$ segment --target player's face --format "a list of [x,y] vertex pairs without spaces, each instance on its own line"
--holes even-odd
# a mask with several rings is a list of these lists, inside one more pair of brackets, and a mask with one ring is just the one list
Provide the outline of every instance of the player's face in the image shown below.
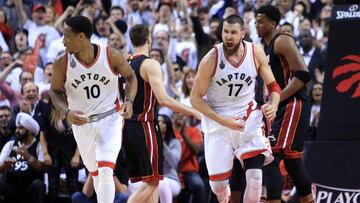
[[68,52],[71,54],[78,52],[80,49],[79,42],[81,38],[80,33],[74,33],[70,27],[65,24],[64,27],[64,36],[63,43],[65,47],[66,47]]
[[269,33],[270,34],[273,29],[274,29],[275,23],[266,17],[266,15],[264,14],[259,13],[256,17],[256,30],[259,37],[262,38],[266,37]]
[[227,23],[229,22],[224,22],[222,32],[222,38],[224,45],[225,51],[230,55],[236,52],[240,46],[241,41],[245,34],[245,33],[241,25],[239,23],[231,24]]

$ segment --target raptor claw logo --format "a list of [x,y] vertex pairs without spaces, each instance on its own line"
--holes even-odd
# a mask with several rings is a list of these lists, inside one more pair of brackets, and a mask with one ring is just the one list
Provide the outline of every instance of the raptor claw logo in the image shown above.
[[355,84],[356,88],[351,97],[351,98],[355,98],[360,97],[360,55],[348,55],[340,59],[340,61],[345,63],[336,67],[333,71],[332,75],[332,79],[334,79],[342,75],[343,75],[351,73],[351,75],[350,75],[341,81],[336,85],[336,90],[341,93],[345,93],[349,91]]
[[73,69],[74,67],[75,69],[76,63],[73,58],[71,62],[70,61],[70,65]]
[[221,61],[220,66],[221,69],[224,69],[225,67],[225,65],[223,61]]

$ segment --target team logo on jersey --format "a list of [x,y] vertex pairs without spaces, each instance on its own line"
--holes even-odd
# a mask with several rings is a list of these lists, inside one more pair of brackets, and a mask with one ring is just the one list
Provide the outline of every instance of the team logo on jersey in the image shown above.
[[70,61],[70,65],[73,69],[74,67],[75,69],[76,63],[73,58],[71,62]]
[[225,68],[225,65],[222,59],[221,62],[219,66],[222,70],[223,69]]
[[[346,63],[338,66],[333,70],[332,77],[334,80],[339,81],[336,86],[336,90],[340,93],[345,93],[349,92],[352,93],[351,98],[356,98],[360,97],[360,82],[359,84],[360,79],[359,74],[360,76],[360,55],[348,55],[340,59],[341,62],[346,61]],[[341,81],[337,80],[338,77]]]

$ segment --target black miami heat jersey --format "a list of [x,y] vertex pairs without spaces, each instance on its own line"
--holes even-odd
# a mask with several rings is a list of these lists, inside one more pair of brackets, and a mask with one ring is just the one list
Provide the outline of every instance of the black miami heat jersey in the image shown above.
[[149,83],[143,80],[143,79],[140,74],[140,68],[143,61],[148,58],[149,57],[147,57],[143,55],[137,55],[129,58],[128,60],[130,64],[130,65],[134,71],[137,78],[138,84],[138,88],[139,86],[135,99],[134,97],[133,110],[133,114],[130,120],[139,121],[150,121],[157,120],[158,110],[158,103]]

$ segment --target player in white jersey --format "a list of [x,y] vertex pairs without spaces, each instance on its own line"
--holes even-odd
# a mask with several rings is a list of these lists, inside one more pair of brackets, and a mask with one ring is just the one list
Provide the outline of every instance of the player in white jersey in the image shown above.
[[[280,88],[276,82],[270,68],[268,67],[265,55],[261,48],[242,40],[245,34],[243,19],[236,15],[231,15],[224,20],[222,35],[223,43],[217,45],[201,60],[190,98],[192,106],[203,114],[202,127],[204,133],[205,157],[210,179],[210,185],[212,190],[217,196],[220,203],[228,202],[230,194],[229,181],[233,165],[234,156],[240,160],[246,172],[246,186],[243,203],[260,202],[262,182],[262,166],[272,161],[271,149],[267,139],[263,134],[263,113],[268,120],[274,120],[280,98]],[[267,87],[270,94],[270,101],[258,110],[255,100],[256,77],[259,73]]]
[[[50,93],[51,98],[56,108],[73,124],[72,129],[83,161],[93,178],[94,182],[94,188],[97,194],[97,201],[103,203],[109,203],[114,201],[115,193],[115,187],[113,179],[113,170],[117,156],[121,148],[122,136],[123,118],[130,118],[132,114],[132,102],[136,94],[137,88],[137,80],[135,75],[131,68],[122,55],[110,48],[97,45],[90,43],[90,38],[93,32],[93,27],[90,21],[86,17],[80,16],[76,16],[70,18],[65,21],[64,30],[64,45],[67,49],[66,53],[58,58],[54,64],[53,78]],[[125,103],[120,108],[118,96],[119,92],[118,83],[118,77],[119,73],[123,76],[127,83],[126,88]],[[122,118],[119,112],[120,110],[124,112]]]

